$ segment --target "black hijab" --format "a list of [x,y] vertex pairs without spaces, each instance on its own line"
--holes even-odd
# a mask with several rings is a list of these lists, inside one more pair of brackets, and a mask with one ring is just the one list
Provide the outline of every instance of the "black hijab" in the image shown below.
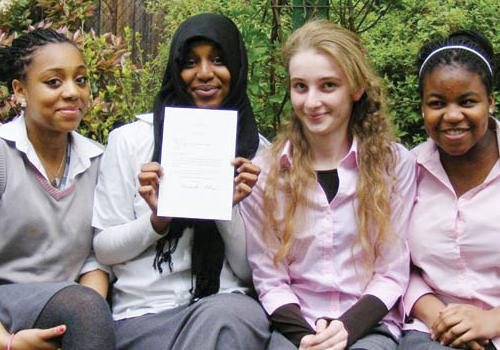
[[[238,117],[236,155],[251,159],[255,154],[259,143],[258,133],[252,109],[247,94],[247,81],[248,65],[246,51],[241,35],[235,24],[227,17],[221,15],[208,13],[194,16],[189,18],[180,25],[173,37],[168,61],[161,88],[154,101],[154,144],[153,160],[160,163],[164,115],[164,106],[191,107],[195,105],[191,97],[186,91],[186,87],[180,75],[184,58],[189,52],[190,44],[197,40],[207,40],[213,43],[222,50],[224,61],[230,73],[231,79],[229,92],[219,108],[238,110]],[[187,227],[194,227],[194,237],[192,251],[192,274],[196,279],[196,285],[191,292],[194,300],[219,292],[220,276],[224,259],[224,243],[213,220],[205,220],[174,218],[170,224],[169,233],[157,242],[154,266],[162,273],[162,265],[166,263],[171,271],[173,267],[172,256],[177,246],[178,241]]]

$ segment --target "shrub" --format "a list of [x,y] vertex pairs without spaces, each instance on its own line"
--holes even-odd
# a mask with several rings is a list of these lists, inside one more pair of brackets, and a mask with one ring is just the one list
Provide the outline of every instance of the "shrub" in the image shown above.
[[[363,34],[363,38],[370,57],[380,73],[385,78],[389,91],[389,99],[393,118],[398,129],[398,133],[403,143],[411,147],[426,139],[420,108],[420,100],[417,88],[418,84],[417,78],[416,55],[422,44],[437,35],[446,35],[451,32],[462,28],[473,29],[482,32],[492,43],[497,53],[500,49],[500,37],[497,33],[500,23],[500,3],[496,0],[467,1],[463,0],[450,0],[446,1],[434,0],[421,1],[417,0],[404,0],[401,7],[387,14],[379,24],[368,32]],[[500,102],[497,98],[496,102],[497,112],[500,107]],[[496,92],[499,87],[497,82]]]
[[[154,94],[158,89],[166,65],[171,37],[180,23],[188,17],[203,12],[221,13],[233,19],[241,31],[247,47],[249,62],[249,95],[260,130],[271,139],[284,118],[291,113],[287,93],[287,75],[280,58],[280,47],[292,29],[292,11],[287,0],[192,0],[188,1],[172,0],[145,0],[148,13],[154,17],[155,30],[160,33],[158,55],[133,63],[130,56],[132,35],[138,35],[126,31],[123,39],[110,34],[98,35],[86,29],[87,21],[95,8],[93,0],[0,0],[0,45],[8,43],[15,35],[36,25],[51,26],[59,29],[74,37],[81,47],[89,68],[93,100],[92,108],[81,124],[80,132],[104,143],[112,126],[131,121],[136,113],[150,111]],[[458,28],[470,28],[483,32],[492,42],[497,53],[500,48],[500,37],[497,33],[500,23],[500,2],[496,0],[397,0],[387,13],[381,6],[378,13],[368,13],[367,21],[376,23],[361,34],[368,56],[385,80],[389,90],[389,105],[401,141],[410,147],[425,139],[417,89],[416,68],[414,62],[417,51],[422,44],[434,35],[447,33]],[[19,110],[5,90],[0,90],[0,120],[10,117]],[[343,1],[330,0],[332,20],[347,21],[340,17]],[[496,99],[498,112],[500,106],[500,99]],[[390,1],[382,1],[377,3],[386,4]],[[355,6],[363,6],[361,1]],[[382,12],[384,17],[377,17]]]

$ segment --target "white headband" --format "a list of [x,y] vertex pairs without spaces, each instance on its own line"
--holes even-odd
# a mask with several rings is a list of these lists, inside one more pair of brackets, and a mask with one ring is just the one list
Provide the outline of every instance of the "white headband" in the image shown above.
[[423,69],[425,65],[429,60],[432,56],[441,51],[447,50],[450,49],[462,49],[470,52],[475,54],[476,55],[485,63],[488,68],[488,69],[492,76],[493,76],[493,72],[491,67],[486,58],[477,51],[473,49],[466,46],[458,45],[452,45],[443,47],[437,49],[430,54],[423,62],[419,71],[419,77],[421,76]]

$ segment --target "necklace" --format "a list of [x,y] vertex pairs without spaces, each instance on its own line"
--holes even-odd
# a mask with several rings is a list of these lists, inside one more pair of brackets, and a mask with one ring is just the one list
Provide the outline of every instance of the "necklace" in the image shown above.
[[66,160],[66,151],[65,154],[64,154],[58,169],[53,177],[53,180],[51,181],[51,185],[56,188],[60,188],[59,187],[61,183],[61,179],[58,177],[64,164]]
[[[64,175],[60,176],[62,170],[66,168],[62,166],[67,162],[67,161],[70,155],[69,153],[70,151],[70,143],[68,139],[68,141],[65,153],[64,153],[58,168],[56,172],[54,173],[50,172],[47,167],[44,166],[45,169],[47,173],[51,186],[55,188],[59,188],[61,185],[62,176],[65,176]],[[42,156],[41,158],[39,154],[39,157],[42,161]],[[52,178],[52,181],[50,181],[50,178]]]

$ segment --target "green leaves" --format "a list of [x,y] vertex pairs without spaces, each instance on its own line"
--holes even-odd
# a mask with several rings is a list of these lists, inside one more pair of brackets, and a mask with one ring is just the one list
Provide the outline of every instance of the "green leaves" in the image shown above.
[[[287,95],[288,87],[287,72],[281,61],[281,46],[292,30],[292,1],[272,0],[189,0],[145,0],[148,14],[153,18],[156,33],[160,38],[156,56],[143,59],[140,53],[134,64],[130,57],[133,34],[127,29],[123,38],[109,34],[99,35],[82,29],[95,8],[94,0],[0,0],[0,44],[8,45],[14,36],[41,21],[41,25],[61,28],[80,45],[89,68],[93,103],[92,108],[81,124],[81,132],[104,143],[111,126],[133,120],[135,114],[151,111],[154,96],[158,90],[167,60],[171,37],[180,23],[188,17],[203,12],[221,13],[233,19],[241,31],[246,44],[249,60],[248,91],[260,130],[269,138],[273,137],[279,126],[291,111]],[[492,41],[496,52],[500,52],[500,2],[495,0],[330,0],[330,20],[352,26],[361,34],[367,55],[387,84],[391,114],[402,142],[412,147],[426,138],[421,117],[415,57],[421,45],[435,35],[443,35],[460,28],[477,29]],[[0,93],[0,120],[15,113],[17,106],[3,89]],[[496,98],[498,112],[500,109],[500,98]],[[135,49],[142,53],[140,47]]]
[[[420,110],[420,99],[418,91],[416,56],[419,49],[424,43],[437,35],[445,36],[452,31],[460,28],[477,30],[481,32],[492,41],[497,53],[500,49],[500,37],[496,31],[500,26],[500,3],[496,0],[424,0],[403,0],[400,8],[390,12],[373,28],[362,35],[369,56],[375,66],[384,78],[388,87],[389,97],[389,103],[399,136],[405,145],[412,147],[426,138]],[[497,101],[497,110],[500,105]]]
[[[115,125],[122,124],[133,120],[137,113],[151,110],[153,95],[150,91],[156,91],[155,85],[150,83],[152,76],[132,62],[130,55],[130,39],[133,34],[127,31],[125,38],[116,36],[110,33],[98,35],[93,31],[84,31],[83,27],[86,19],[92,16],[95,5],[93,0],[40,0],[36,1],[20,1],[13,5],[5,16],[22,13],[24,21],[8,22],[9,27],[4,32],[0,32],[0,45],[9,45],[14,37],[25,30],[32,30],[36,27],[52,27],[72,38],[80,48],[85,61],[87,65],[91,91],[91,106],[87,114],[81,122],[79,132],[102,143],[106,143],[109,130]],[[0,121],[11,117],[19,112],[19,108],[3,88],[0,98]],[[37,22],[40,18],[40,11],[44,13],[43,21]]]

